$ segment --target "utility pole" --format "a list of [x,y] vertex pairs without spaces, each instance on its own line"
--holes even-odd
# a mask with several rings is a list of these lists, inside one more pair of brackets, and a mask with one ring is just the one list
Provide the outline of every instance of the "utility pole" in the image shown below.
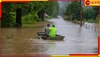
[[80,25],[82,28],[82,9],[81,0],[80,1]]

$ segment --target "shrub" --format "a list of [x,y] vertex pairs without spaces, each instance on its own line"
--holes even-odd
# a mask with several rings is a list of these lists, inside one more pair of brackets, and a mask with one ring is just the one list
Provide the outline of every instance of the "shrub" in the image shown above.
[[38,22],[39,20],[36,15],[32,15],[30,12],[29,14],[22,17],[22,23],[25,24],[32,24]]

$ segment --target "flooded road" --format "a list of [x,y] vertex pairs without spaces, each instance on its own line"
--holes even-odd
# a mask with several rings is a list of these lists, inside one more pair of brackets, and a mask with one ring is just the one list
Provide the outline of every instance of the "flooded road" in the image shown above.
[[[97,31],[91,30],[86,28],[85,25],[82,27],[81,27],[77,24],[71,23],[73,22],[66,21],[60,18],[61,19],[53,19],[49,21],[51,21],[56,25],[58,32],[56,33],[64,36],[65,36],[65,37],[64,41],[60,42],[56,42],[56,45],[54,45],[55,49],[53,50],[51,48],[53,54],[54,51],[55,54],[59,53],[57,54],[74,54],[72,53],[77,54],[92,54],[97,53],[97,35],[98,37]],[[94,27],[97,26],[96,24]],[[59,52],[56,52],[57,51]]]
[[97,38],[98,34],[97,31],[91,30],[86,28],[85,26],[81,27],[77,24],[75,24],[69,21],[66,21],[61,18],[55,18],[48,21],[54,22],[53,23],[53,25],[54,23],[57,29],[57,34],[64,36],[65,36],[64,40],[62,41],[45,40],[34,39],[37,37],[37,32],[42,31],[43,27],[43,25],[41,29],[41,27],[31,28],[19,28],[21,29],[15,28],[0,28],[0,33],[1,43],[0,43],[2,47],[0,47],[0,54],[43,54],[56,55],[60,55],[75,54],[96,54],[97,52]]

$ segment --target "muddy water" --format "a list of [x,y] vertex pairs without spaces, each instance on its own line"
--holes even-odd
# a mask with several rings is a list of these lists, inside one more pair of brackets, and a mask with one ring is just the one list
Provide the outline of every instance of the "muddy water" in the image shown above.
[[47,23],[45,22],[40,22],[38,25],[38,23],[34,25],[31,26],[30,24],[27,28],[27,25],[22,28],[0,28],[0,40],[1,38],[0,43],[0,54],[29,54],[33,53],[31,54],[35,53],[33,54],[37,53],[36,54],[43,51],[47,50],[47,46],[48,48],[47,44],[43,44],[43,43],[47,43],[41,40],[37,40],[36,37],[37,39],[37,32],[43,31],[44,25],[45,27]]
[[0,50],[0,54],[46,54],[63,55],[77,53],[92,54],[97,53],[97,32],[87,29],[83,27],[81,27],[77,24],[71,23],[73,22],[66,21],[61,18],[55,18],[51,20],[50,21],[54,23],[57,28],[57,34],[65,36],[65,39],[62,41],[56,41],[46,40],[34,39],[37,38],[37,32],[42,31],[43,29],[44,24],[45,24],[47,23],[43,23],[43,25],[42,24],[41,22],[40,26],[41,26],[41,25],[43,26],[41,27],[36,27],[30,28],[32,27],[28,28],[0,28],[0,40],[1,38],[0,42],[1,40],[0,45],[1,43],[0,47],[1,45]]
[[[77,54],[75,53],[80,54],[92,54],[97,53],[97,38],[98,34],[97,31],[95,31],[88,29],[83,26],[84,27],[81,27],[77,24],[71,23],[73,22],[66,21],[61,18],[55,18],[51,20],[49,21],[51,21],[56,25],[58,32],[56,33],[64,36],[65,36],[65,37],[64,41],[60,42],[55,42],[58,43],[54,46],[55,48],[52,52],[55,54],[61,54],[59,55],[64,54],[74,54],[72,53]],[[96,26],[98,25],[93,25]],[[57,51],[59,52],[56,52]]]
[[13,54],[11,53],[18,54],[28,52],[38,51],[42,51],[43,49],[42,50],[40,49],[44,47],[44,45],[39,45],[39,42],[33,39],[36,38],[36,33],[34,32],[39,32],[40,30],[41,29],[33,28],[24,28],[20,29],[12,28],[3,28],[2,31],[3,32],[2,35],[2,41],[3,39],[2,44],[2,48],[1,53],[8,54]]

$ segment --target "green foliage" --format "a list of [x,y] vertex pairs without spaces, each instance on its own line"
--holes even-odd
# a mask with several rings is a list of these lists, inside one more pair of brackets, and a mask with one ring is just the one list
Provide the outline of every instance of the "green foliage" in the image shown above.
[[72,16],[71,15],[69,16],[64,15],[64,17],[62,17],[66,20],[68,20],[72,21]]
[[80,3],[75,1],[73,2],[72,2],[69,4],[68,5],[66,8],[65,15],[70,16],[71,20],[78,19],[80,18],[79,13],[80,15]]
[[96,18],[98,14],[98,8],[97,7],[94,7],[90,8],[84,8],[83,13],[83,17],[86,19],[96,19]]
[[44,7],[44,8],[49,16],[56,17],[58,14],[58,3],[56,2],[46,2],[45,6]]
[[16,10],[17,8],[21,8],[22,10],[22,23],[25,24],[32,24],[41,20],[38,18],[37,19],[37,14],[40,10],[45,9],[47,14],[50,16],[48,17],[55,17],[57,14],[57,6],[58,8],[57,2],[29,2],[27,3],[3,3],[3,20],[1,22],[1,26],[4,27],[10,27],[15,26],[16,16]]
[[[66,8],[66,10],[64,14],[64,19],[73,20],[71,21],[78,20],[80,21],[80,3],[78,2],[72,2],[69,4],[68,5]],[[84,20],[85,21],[92,22],[96,22],[97,19],[96,19],[98,15],[98,7],[93,7],[85,8],[87,7],[82,7],[82,16]]]
[[14,12],[10,12],[11,19],[10,20],[10,26],[13,27],[14,27],[16,23],[16,19],[15,16],[16,18],[16,13]]
[[38,20],[38,18],[36,16],[29,13],[29,14],[22,17],[22,23],[25,24],[32,24],[37,22]]
[[83,13],[83,18],[88,22],[97,22],[98,12],[98,7],[94,7],[90,8],[84,8]]
[[94,19],[83,19],[84,22],[94,23],[98,23],[98,19],[99,20],[97,17],[94,21]]
[[92,7],[93,11],[93,14],[92,16],[95,20],[97,18],[98,14],[98,7]]

